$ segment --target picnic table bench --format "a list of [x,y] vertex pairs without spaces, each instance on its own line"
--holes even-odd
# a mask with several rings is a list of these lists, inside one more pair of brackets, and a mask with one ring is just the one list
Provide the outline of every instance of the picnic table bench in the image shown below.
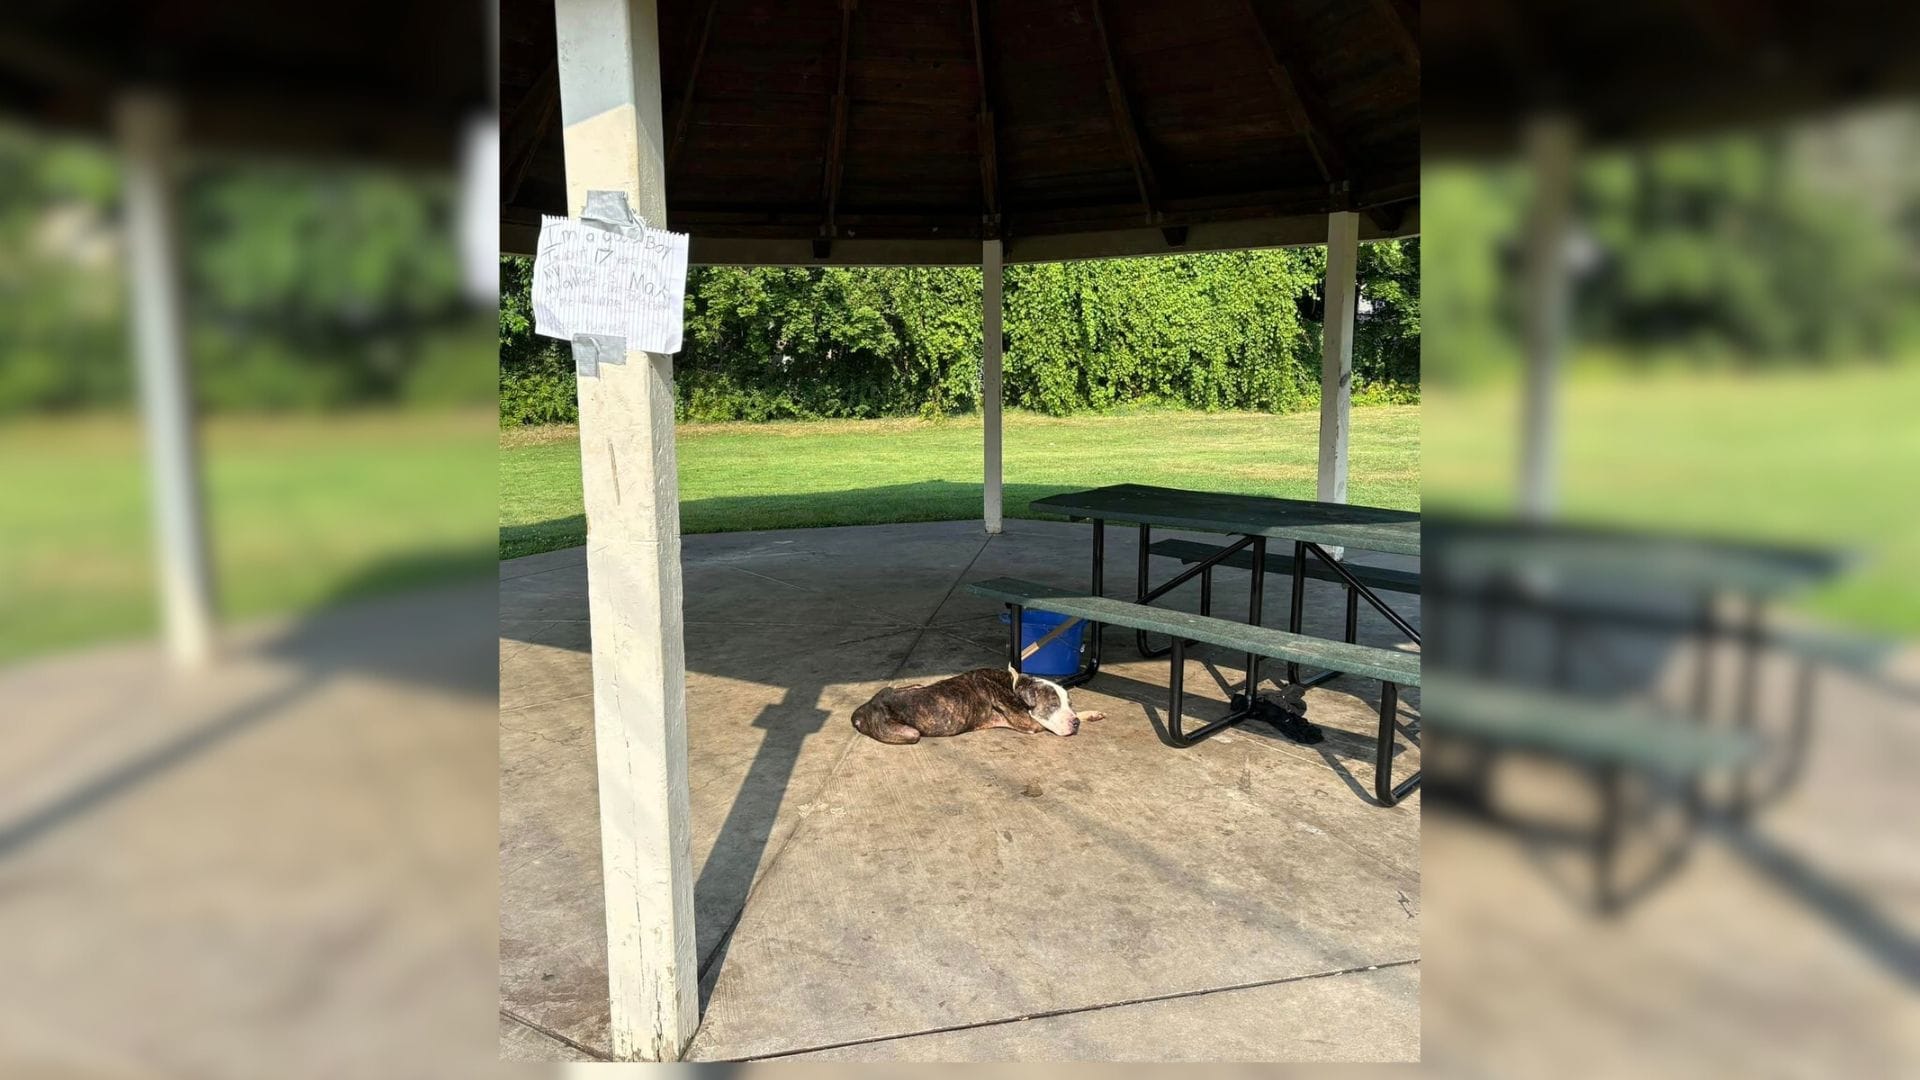
[[[1699,786],[1706,775],[1745,768],[1766,753],[1767,743],[1752,731],[1705,726],[1699,719],[1644,704],[1599,700],[1445,672],[1430,672],[1422,712],[1448,740],[1474,741],[1506,749],[1539,752],[1586,769],[1599,784],[1600,814],[1593,836],[1595,901],[1601,912],[1617,912],[1629,893],[1650,887],[1678,865],[1695,833],[1703,805]],[[1617,877],[1617,860],[1625,819],[1624,779],[1631,774],[1657,777],[1684,789],[1685,828],[1633,889],[1623,888]]]
[[[1652,532],[1620,527],[1516,522],[1467,517],[1442,517],[1429,521],[1428,538],[1434,549],[1426,589],[1437,610],[1472,609],[1480,622],[1478,667],[1490,675],[1501,657],[1499,632],[1510,615],[1546,619],[1553,685],[1572,682],[1573,638],[1605,631],[1692,640],[1695,646],[1692,697],[1686,708],[1696,720],[1729,711],[1736,726],[1752,731],[1761,711],[1761,657],[1771,648],[1796,666],[1785,739],[1775,775],[1762,778],[1751,764],[1735,778],[1735,809],[1740,812],[1790,789],[1810,740],[1815,676],[1824,667],[1875,675],[1892,649],[1888,641],[1820,627],[1777,624],[1768,614],[1773,603],[1830,579],[1858,561],[1854,554],[1841,550],[1718,537]],[[1730,686],[1714,670],[1722,644],[1737,648],[1740,670]]]
[[1175,747],[1191,745],[1254,714],[1257,705],[1250,688],[1245,706],[1188,733],[1183,727],[1185,645],[1198,641],[1273,659],[1324,667],[1379,680],[1381,687],[1375,782],[1376,798],[1391,807],[1421,782],[1418,772],[1397,786],[1392,781],[1391,759],[1394,751],[1399,686],[1420,686],[1420,660],[1418,654],[1313,637],[1283,630],[1164,608],[1004,577],[968,584],[968,592],[1005,603],[1010,611],[1010,660],[1018,671],[1022,612],[1026,608],[1083,619],[1097,625],[1114,625],[1171,636],[1171,663],[1166,737]]

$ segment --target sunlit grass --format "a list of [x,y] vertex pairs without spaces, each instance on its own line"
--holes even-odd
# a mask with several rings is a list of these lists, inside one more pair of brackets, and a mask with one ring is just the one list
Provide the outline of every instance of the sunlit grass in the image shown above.
[[[491,560],[485,539],[495,495],[487,474],[494,425],[489,414],[372,412],[343,416],[215,418],[204,424],[207,499],[221,613],[230,618],[308,609],[338,600],[473,572]],[[15,421],[0,425],[0,460],[8,464],[0,492],[0,659],[91,642],[151,634],[157,625],[150,515],[139,428],[130,416],[100,415],[81,418]]]
[[[1560,508],[1572,520],[1835,546],[1860,554],[1860,568],[1806,599],[1808,611],[1857,627],[1906,634],[1920,633],[1920,424],[1920,365],[1860,366],[1767,373],[1647,371],[1590,363],[1570,371],[1563,393]],[[1466,392],[1429,385],[1425,391],[1425,493],[1427,508],[1507,509],[1514,490],[1519,392],[1511,383],[1491,383]]]
[[[982,427],[976,417],[938,421],[903,420],[682,426],[677,439],[684,533],[977,518],[981,513]],[[1056,418],[1020,412],[1007,415],[1004,445],[1007,516],[1028,517],[1027,502],[1047,494],[1123,482],[1312,498],[1316,480],[1318,413],[1286,414],[1143,411],[1117,415]],[[507,558],[583,543],[579,448],[573,428],[514,429],[501,435],[500,556]],[[1419,505],[1420,414],[1418,406],[1379,406],[1354,410],[1350,498],[1356,502],[1401,509]]]

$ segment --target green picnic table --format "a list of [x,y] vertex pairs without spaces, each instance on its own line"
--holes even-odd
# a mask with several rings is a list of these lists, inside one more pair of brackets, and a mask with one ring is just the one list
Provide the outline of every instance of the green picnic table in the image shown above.
[[1308,500],[1197,491],[1133,484],[1122,484],[1035,499],[1029,506],[1075,519],[1166,526],[1198,531],[1245,535],[1417,556],[1421,551],[1421,518],[1417,512]]
[[[1379,583],[1345,564],[1327,549],[1336,547],[1417,556],[1421,550],[1421,518],[1417,512],[1340,503],[1189,490],[1136,484],[1122,484],[1034,499],[1030,508],[1094,523],[1090,590],[1094,596],[1104,595],[1105,524],[1112,522],[1139,527],[1137,603],[1147,604],[1196,576],[1202,579],[1202,614],[1211,614],[1211,570],[1218,565],[1239,565],[1253,571],[1248,623],[1260,625],[1268,541],[1292,541],[1292,587],[1288,631],[1300,634],[1309,556],[1319,560],[1326,573],[1349,589],[1349,640],[1353,639],[1352,610],[1362,598],[1414,643],[1420,643],[1420,633],[1374,591]],[[1241,537],[1159,585],[1149,586],[1151,530],[1155,526]],[[1097,625],[1089,645],[1089,662],[1070,682],[1083,682],[1099,670],[1102,636]],[[1343,673],[1329,670],[1302,682],[1297,663],[1288,662],[1288,682],[1311,687]],[[1258,683],[1259,656],[1247,654],[1248,698]],[[1166,655],[1167,648],[1149,648],[1144,630],[1136,636],[1144,656]]]
[[[1478,629],[1471,649],[1448,648],[1447,664],[1497,676],[1504,653],[1507,622],[1516,617],[1532,618],[1535,635],[1545,634],[1548,685],[1566,691],[1575,682],[1576,643],[1600,633],[1620,633],[1653,640],[1689,640],[1693,645],[1689,722],[1700,725],[1728,711],[1740,732],[1754,731],[1761,709],[1762,659],[1769,647],[1778,647],[1795,663],[1785,738],[1770,754],[1736,774],[1731,802],[1736,813],[1786,793],[1812,735],[1814,680],[1821,665],[1871,668],[1885,652],[1872,639],[1812,627],[1774,627],[1769,610],[1782,600],[1830,580],[1857,560],[1844,550],[1608,526],[1437,516],[1427,520],[1428,592],[1437,613],[1470,612]],[[1717,670],[1724,645],[1736,646],[1738,670],[1730,684]],[[1759,770],[1770,765],[1776,774],[1763,784]],[[1467,636],[1454,629],[1447,643]]]
[[[1008,664],[1018,673],[1024,653],[1043,645],[1046,638],[1023,648],[1022,612],[1030,608],[1093,623],[1086,662],[1062,683],[1077,686],[1099,673],[1104,627],[1110,624],[1135,629],[1142,656],[1171,656],[1166,741],[1184,748],[1255,715],[1265,717],[1291,738],[1318,741],[1297,694],[1305,688],[1347,672],[1381,683],[1374,791],[1381,806],[1393,806],[1422,783],[1419,772],[1396,783],[1393,777],[1399,687],[1420,685],[1419,655],[1357,643],[1353,629],[1355,603],[1363,597],[1417,645],[1420,634],[1373,591],[1418,592],[1417,574],[1346,565],[1327,549],[1337,547],[1419,555],[1421,522],[1417,513],[1362,506],[1125,484],[1052,496],[1032,502],[1030,507],[1093,523],[1091,585],[1087,593],[1007,577],[969,583],[969,592],[1005,603],[1009,610]],[[1191,732],[1183,727],[1184,648],[1197,642],[1246,652],[1246,684],[1224,715]],[[1315,575],[1344,585],[1348,591],[1348,641],[1340,642],[1300,634],[1309,555],[1325,564]],[[1105,524],[1111,520],[1140,529],[1138,595],[1132,603],[1104,595]],[[1268,541],[1292,541],[1292,601],[1287,632],[1260,626]],[[1211,617],[1212,569],[1223,565],[1251,571],[1251,600],[1247,623]],[[1286,662],[1295,705],[1278,707],[1256,694],[1262,657]],[[1201,584],[1201,615],[1152,607],[1153,601],[1197,576]],[[1239,537],[1219,547],[1181,539],[1155,549],[1150,530],[1156,525]],[[1192,564],[1157,586],[1149,581],[1149,555],[1158,553]],[[1330,667],[1309,681],[1298,678],[1301,664]],[[1169,645],[1155,650],[1147,644],[1147,632],[1168,635]]]

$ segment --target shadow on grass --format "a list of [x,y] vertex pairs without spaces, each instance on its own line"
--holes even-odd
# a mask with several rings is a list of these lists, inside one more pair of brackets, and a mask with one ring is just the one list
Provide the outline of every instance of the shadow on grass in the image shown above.
[[[681,534],[922,522],[977,519],[982,513],[982,484],[934,480],[849,490],[713,497],[681,501]],[[505,560],[586,543],[585,514],[575,514],[539,522],[502,526],[499,531],[499,558]],[[1007,517],[1063,521],[1059,516],[1029,512],[1028,504],[1035,499],[1094,486],[1087,482],[1065,482],[1057,484],[1010,484],[1004,488],[1003,499]]]

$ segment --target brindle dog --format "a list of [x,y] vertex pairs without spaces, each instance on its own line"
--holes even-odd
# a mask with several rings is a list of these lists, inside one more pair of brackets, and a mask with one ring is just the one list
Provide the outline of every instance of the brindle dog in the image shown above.
[[1104,718],[1100,712],[1076,713],[1069,704],[1067,691],[1054,682],[1004,669],[980,668],[932,684],[883,689],[853,713],[852,724],[859,732],[884,743],[909,744],[926,737],[950,736],[981,729],[1007,727],[1030,735],[1045,731],[1066,737],[1077,733],[1081,722]]

